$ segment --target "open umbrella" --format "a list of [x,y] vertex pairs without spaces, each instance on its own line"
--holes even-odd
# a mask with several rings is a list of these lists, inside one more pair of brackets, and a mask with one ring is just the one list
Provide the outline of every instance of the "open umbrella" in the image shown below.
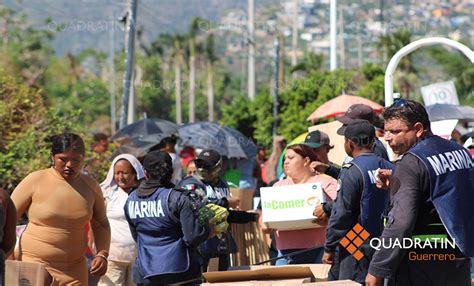
[[112,136],[111,140],[116,140],[124,138],[132,139],[139,138],[143,139],[147,137],[149,138],[147,141],[151,140],[153,137],[148,136],[153,135],[160,134],[160,138],[162,135],[169,136],[177,133],[178,125],[172,122],[165,120],[161,119],[157,119],[147,118],[148,119],[143,119],[128,125],[119,130],[118,130],[116,134]]
[[326,102],[316,109],[307,119],[307,121],[315,122],[317,120],[321,118],[332,118],[338,116],[343,115],[351,105],[356,104],[364,104],[370,106],[375,112],[379,112],[383,110],[383,106],[380,105],[366,98],[361,97],[352,95],[340,95]]
[[189,124],[180,127],[178,130],[179,137],[181,138],[183,145],[191,146],[196,148],[207,149],[212,149],[229,158],[253,158],[256,154],[256,147],[254,143],[240,132],[232,128],[225,126],[221,126],[215,123],[207,122],[199,122],[195,123]]
[[461,120],[474,120],[474,108],[469,106],[446,104],[435,103],[435,104],[426,106],[426,110],[429,116],[431,122],[436,121],[456,119]]
[[158,144],[161,140],[169,136],[164,134],[154,134],[139,138],[134,138],[124,142],[120,145],[116,151],[116,155],[126,153],[131,154],[138,158],[145,156],[149,151],[153,147]]
[[178,131],[178,125],[172,122],[165,120],[148,118],[150,119],[143,119],[128,125],[118,131],[111,139],[113,141],[120,141],[121,145],[117,150],[117,154],[124,153],[128,153],[138,157],[144,156],[151,148],[159,143],[163,139],[177,133]]

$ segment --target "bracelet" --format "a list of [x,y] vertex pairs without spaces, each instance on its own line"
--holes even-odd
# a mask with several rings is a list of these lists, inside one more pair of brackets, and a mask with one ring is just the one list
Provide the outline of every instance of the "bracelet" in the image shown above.
[[105,255],[101,254],[96,254],[94,258],[98,257],[103,258],[108,264],[108,259]]

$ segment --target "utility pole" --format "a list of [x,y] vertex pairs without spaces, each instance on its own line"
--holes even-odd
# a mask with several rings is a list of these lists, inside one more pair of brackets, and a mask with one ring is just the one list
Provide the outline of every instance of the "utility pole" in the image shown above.
[[272,131],[272,135],[275,136],[277,135],[278,117],[278,103],[279,85],[278,87],[279,81],[279,52],[280,45],[278,35],[274,42],[275,50],[274,74],[273,99],[274,99],[273,106],[273,118]]
[[[297,62],[297,58],[296,53],[297,53],[298,35],[298,16],[299,0],[294,0],[293,22],[292,39],[292,52],[291,63],[292,67],[296,66]],[[297,75],[296,71],[292,75],[293,79],[296,79]]]
[[339,32],[339,36],[340,54],[340,67],[344,68],[345,66],[345,52],[344,33],[344,17],[343,6],[344,5],[340,4],[338,9],[339,11],[338,23],[339,27],[338,26]]
[[336,9],[337,5],[337,0],[330,0],[330,70],[332,71],[336,69],[337,67],[336,42],[337,34],[336,19],[337,21],[337,13]]
[[[176,104],[176,122],[178,125],[182,125],[182,121],[181,94],[181,71],[180,60],[177,58],[174,59],[175,79],[175,84]],[[179,58],[180,55],[175,56]]]
[[358,31],[357,38],[357,44],[358,58],[357,56],[358,64],[359,69],[363,64],[363,49],[362,40],[362,36],[360,31]]
[[190,39],[189,44],[190,49],[189,64],[189,123],[194,123],[195,119],[195,74],[196,72],[195,67],[196,63],[195,58],[195,39]]
[[213,65],[210,59],[207,64],[208,76],[207,81],[208,91],[207,89],[208,105],[208,121],[210,122],[214,122],[215,118],[214,117],[214,99],[213,78]]
[[255,96],[255,52],[254,29],[254,0],[248,0],[248,34],[247,32],[248,42],[248,96],[252,101]]
[[123,84],[123,95],[120,118],[120,129],[127,125],[128,113],[129,99],[131,86],[133,77],[134,53],[134,43],[136,20],[137,4],[137,0],[127,0],[127,14],[126,33],[127,37],[126,46],[126,53],[125,70]]
[[278,66],[279,64],[278,75],[278,84],[279,90],[282,86],[283,88],[284,80],[284,68],[285,48],[285,38],[283,34],[282,33],[278,33],[277,38],[278,36],[279,48],[279,55],[278,60],[279,58]]
[[135,84],[137,84],[136,79],[137,72],[134,66],[134,70],[132,71],[132,75],[130,88],[128,109],[127,118],[127,125],[132,123],[135,122],[135,118],[136,102],[135,88]]
[[[112,26],[109,30],[109,59],[110,77],[110,101],[111,107],[110,105],[111,125],[111,135],[115,134],[116,128],[116,104],[115,99],[116,95],[115,78],[115,65],[114,61],[115,49],[115,31],[116,23],[112,20]],[[113,20],[113,15],[111,12],[111,18]]]
[[384,0],[380,0],[380,19],[379,19],[381,23],[382,33],[382,34],[386,34],[385,33],[384,27],[385,29],[384,20]]

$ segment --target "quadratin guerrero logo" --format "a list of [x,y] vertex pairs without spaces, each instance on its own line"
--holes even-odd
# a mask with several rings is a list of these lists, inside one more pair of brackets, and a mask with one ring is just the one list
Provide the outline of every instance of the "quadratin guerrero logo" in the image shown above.
[[370,240],[370,246],[377,251],[384,249],[393,249],[397,248],[401,249],[408,250],[408,259],[412,261],[432,261],[436,260],[441,261],[452,261],[456,259],[456,256],[449,250],[456,250],[455,238],[451,239],[445,234],[433,235],[415,235],[410,238],[374,238]]
[[363,253],[358,248],[369,238],[370,234],[358,223],[345,235],[345,237],[340,240],[339,244],[343,246],[358,262],[364,257]]

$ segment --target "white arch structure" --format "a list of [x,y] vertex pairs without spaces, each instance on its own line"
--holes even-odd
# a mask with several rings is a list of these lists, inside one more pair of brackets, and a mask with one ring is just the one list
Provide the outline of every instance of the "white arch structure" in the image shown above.
[[422,47],[440,44],[449,46],[457,49],[463,53],[473,64],[474,62],[474,52],[468,47],[456,41],[447,38],[439,37],[433,37],[429,38],[426,38],[415,41],[407,45],[398,51],[391,59],[386,69],[384,82],[385,96],[385,106],[387,107],[393,104],[393,75],[401,59],[401,58],[418,49]]

